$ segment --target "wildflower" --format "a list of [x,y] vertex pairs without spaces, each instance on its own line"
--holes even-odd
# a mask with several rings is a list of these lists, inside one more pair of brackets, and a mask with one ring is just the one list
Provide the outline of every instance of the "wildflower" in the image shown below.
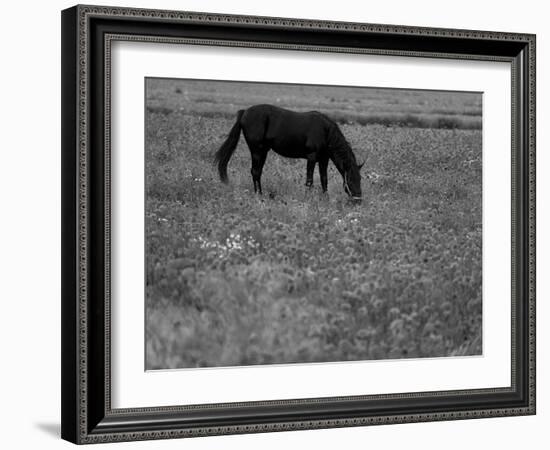
[[369,326],[369,327],[359,330],[356,334],[356,338],[360,340],[364,340],[369,339],[372,337],[376,335],[376,329],[373,327]]
[[395,307],[392,307],[389,311],[389,316],[393,318],[397,318],[400,314],[400,312],[399,308]]

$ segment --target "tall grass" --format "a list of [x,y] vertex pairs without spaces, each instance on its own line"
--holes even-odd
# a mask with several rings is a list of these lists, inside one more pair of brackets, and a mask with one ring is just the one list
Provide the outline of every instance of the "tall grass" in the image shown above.
[[216,114],[196,115],[175,109],[170,113],[149,110],[146,134],[146,306],[146,364],[149,369],[168,368],[468,355],[481,354],[481,167],[469,162],[481,160],[481,132],[473,129],[391,127],[345,121],[341,127],[360,160],[367,160],[363,181],[364,201],[360,206],[347,203],[338,173],[329,165],[329,196],[321,194],[316,174],[314,189],[305,189],[305,162],[269,155],[263,175],[264,197],[251,193],[250,154],[242,139],[229,165],[229,186],[220,184],[211,158],[235,119]]

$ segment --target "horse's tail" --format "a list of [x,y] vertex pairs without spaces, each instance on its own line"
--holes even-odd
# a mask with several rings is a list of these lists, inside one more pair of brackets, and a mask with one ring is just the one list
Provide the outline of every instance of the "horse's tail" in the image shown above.
[[237,118],[235,123],[231,129],[228,136],[222,145],[215,154],[215,161],[218,165],[218,170],[221,181],[225,183],[228,181],[227,172],[227,165],[238,143],[240,137],[241,127],[240,123],[244,110],[239,110],[237,113]]

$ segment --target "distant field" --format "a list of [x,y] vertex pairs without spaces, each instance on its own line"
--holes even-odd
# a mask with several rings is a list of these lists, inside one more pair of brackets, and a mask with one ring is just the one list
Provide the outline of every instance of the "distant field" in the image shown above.
[[308,86],[255,83],[233,83],[230,91],[224,82],[207,82],[189,80],[176,88],[172,80],[155,79],[148,90],[147,107],[149,112],[169,113],[175,112],[219,118],[233,118],[236,110],[260,103],[271,103],[299,111],[318,110],[325,112],[337,122],[364,125],[371,124],[396,125],[410,127],[434,128],[481,129],[482,96],[476,93],[461,93],[459,99],[454,92],[447,92],[383,89],[363,89],[340,87]]
[[[467,355],[481,354],[481,172],[481,94],[233,83],[148,79],[146,95],[146,365],[148,369]],[[236,110],[258,103],[272,103],[295,110],[319,110],[338,120],[359,161],[365,160],[362,205],[356,206],[347,203],[338,172],[329,164],[329,196],[322,195],[316,171],[314,190],[305,189],[305,161],[286,159],[269,152],[262,179],[264,197],[254,196],[250,172],[250,155],[243,138],[229,164],[230,185],[220,184],[212,157],[234,123]]]

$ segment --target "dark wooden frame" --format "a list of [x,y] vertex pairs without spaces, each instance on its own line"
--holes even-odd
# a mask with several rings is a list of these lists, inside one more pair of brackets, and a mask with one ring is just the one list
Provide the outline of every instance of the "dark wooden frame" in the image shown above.
[[[535,414],[535,35],[522,34],[240,16],[88,6],[76,6],[62,12],[62,438],[77,443],[87,443],[377,424]],[[286,401],[145,408],[126,410],[112,409],[110,399],[110,139],[110,43],[116,39],[200,44],[446,58],[509,61],[512,66],[512,343],[512,385],[505,388],[313,399],[291,399]]]

